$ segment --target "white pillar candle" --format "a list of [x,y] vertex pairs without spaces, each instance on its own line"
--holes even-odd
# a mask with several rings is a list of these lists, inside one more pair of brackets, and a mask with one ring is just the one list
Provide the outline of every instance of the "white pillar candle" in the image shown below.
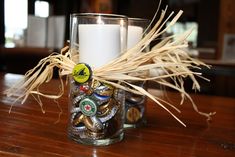
[[121,51],[120,42],[121,42],[120,35],[120,25],[110,24],[80,24],[79,27],[79,62],[81,62],[89,64],[92,68],[96,68],[100,67],[105,64],[114,59],[119,55]]
[[127,49],[129,49],[136,45],[142,38],[143,34],[143,29],[142,27],[134,26],[128,26],[128,35],[127,39],[128,37],[127,44]]

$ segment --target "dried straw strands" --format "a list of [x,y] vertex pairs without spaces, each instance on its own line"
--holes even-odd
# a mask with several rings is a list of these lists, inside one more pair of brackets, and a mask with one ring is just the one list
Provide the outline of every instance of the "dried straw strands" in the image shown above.
[[[187,97],[192,103],[194,110],[200,114],[206,116],[209,120],[214,113],[204,113],[199,111],[188,93],[185,92],[184,87],[184,78],[189,77],[193,82],[193,89],[200,90],[200,86],[195,77],[199,77],[203,78],[200,73],[192,71],[192,69],[200,69],[200,66],[208,66],[202,62],[189,56],[185,49],[188,45],[186,40],[192,30],[189,30],[182,34],[176,36],[176,40],[173,40],[174,36],[164,38],[150,50],[143,53],[143,52],[150,44],[154,39],[159,39],[162,34],[166,32],[167,29],[174,25],[181,15],[183,11],[179,11],[173,18],[168,26],[164,28],[165,23],[172,17],[174,13],[172,13],[165,19],[167,9],[162,11],[159,19],[155,25],[143,39],[135,46],[115,59],[101,67],[93,70],[93,75],[92,79],[107,83],[124,90],[138,94],[145,95],[154,101],[164,109],[183,125],[186,125],[176,117],[165,105],[180,112],[175,106],[158,98],[155,97],[147,91],[131,83],[133,81],[154,81],[158,84],[172,88],[181,93],[183,103],[184,98]],[[46,97],[52,99],[58,99],[64,94],[64,85],[61,77],[70,75],[77,62],[79,56],[73,54],[79,54],[75,50],[65,47],[59,55],[55,53],[41,60],[36,67],[28,71],[25,75],[24,79],[10,88],[4,93],[9,97],[15,97],[16,101],[21,99],[23,104],[29,95],[33,95],[40,105],[43,112],[42,103],[39,96]],[[53,67],[58,67],[62,87],[58,94],[52,95],[41,93],[39,89],[40,85],[51,80],[53,75]]]

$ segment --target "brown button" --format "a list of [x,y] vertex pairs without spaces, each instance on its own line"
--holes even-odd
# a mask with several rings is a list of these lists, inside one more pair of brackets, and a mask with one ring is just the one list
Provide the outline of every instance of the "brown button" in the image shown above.
[[137,108],[133,107],[131,107],[127,110],[126,117],[128,121],[128,122],[132,123],[136,123],[141,117],[141,113],[140,112]]

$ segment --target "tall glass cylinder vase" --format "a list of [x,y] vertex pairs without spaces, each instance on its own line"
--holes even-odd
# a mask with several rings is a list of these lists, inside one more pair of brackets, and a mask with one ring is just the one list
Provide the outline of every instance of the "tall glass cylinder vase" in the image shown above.
[[122,140],[124,135],[123,129],[124,119],[124,91],[116,88],[108,84],[92,79],[92,71],[96,68],[100,67],[119,56],[121,52],[125,50],[126,46],[127,24],[127,17],[119,15],[107,14],[83,13],[85,14],[72,14],[70,21],[70,50],[72,59],[77,63],[70,78],[69,107],[69,115],[68,134],[70,138],[80,143],[90,145],[108,145]]
[[[138,95],[128,92],[126,92],[125,103],[125,122],[124,127],[127,128],[134,128],[138,127],[143,126],[146,124],[145,111],[146,113],[146,96]],[[134,46],[145,36],[149,29],[148,28],[150,21],[146,19],[138,18],[128,18],[128,28],[127,45],[127,49],[131,49]],[[132,81],[131,83],[141,87],[145,89],[147,89],[146,82],[138,81]],[[148,51],[149,47],[145,47],[147,48],[143,50],[143,53],[147,51]]]

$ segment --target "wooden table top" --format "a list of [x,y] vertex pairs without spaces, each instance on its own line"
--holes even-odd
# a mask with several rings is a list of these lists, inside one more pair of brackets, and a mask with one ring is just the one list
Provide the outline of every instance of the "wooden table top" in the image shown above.
[[[176,114],[188,127],[184,127],[175,120],[166,112],[151,101],[147,102],[147,126],[142,128],[125,130],[125,137],[123,141],[109,146],[102,146],[102,147],[82,145],[68,139],[67,134],[67,93],[58,101],[63,111],[59,123],[56,123],[60,110],[54,101],[43,98],[42,99],[46,113],[43,114],[39,106],[31,96],[24,104],[16,103],[15,104],[10,115],[8,112],[13,100],[4,96],[1,91],[0,100],[0,156],[62,156],[69,156],[116,157],[136,157],[143,156],[150,157],[152,156],[163,157],[230,157],[235,156],[235,99],[223,97],[208,96],[197,94],[191,95],[200,110],[205,112],[216,111],[217,113],[213,118],[212,122],[208,124],[205,117],[199,115],[193,110],[189,100],[180,106],[181,114]],[[23,76],[19,75],[0,73],[0,88],[2,92]],[[175,104],[179,104],[180,98],[179,93],[167,92],[168,99]],[[58,80],[54,80],[45,87],[41,87],[49,93],[54,91],[57,86]],[[157,90],[149,90],[160,98],[164,96],[162,92]]]

